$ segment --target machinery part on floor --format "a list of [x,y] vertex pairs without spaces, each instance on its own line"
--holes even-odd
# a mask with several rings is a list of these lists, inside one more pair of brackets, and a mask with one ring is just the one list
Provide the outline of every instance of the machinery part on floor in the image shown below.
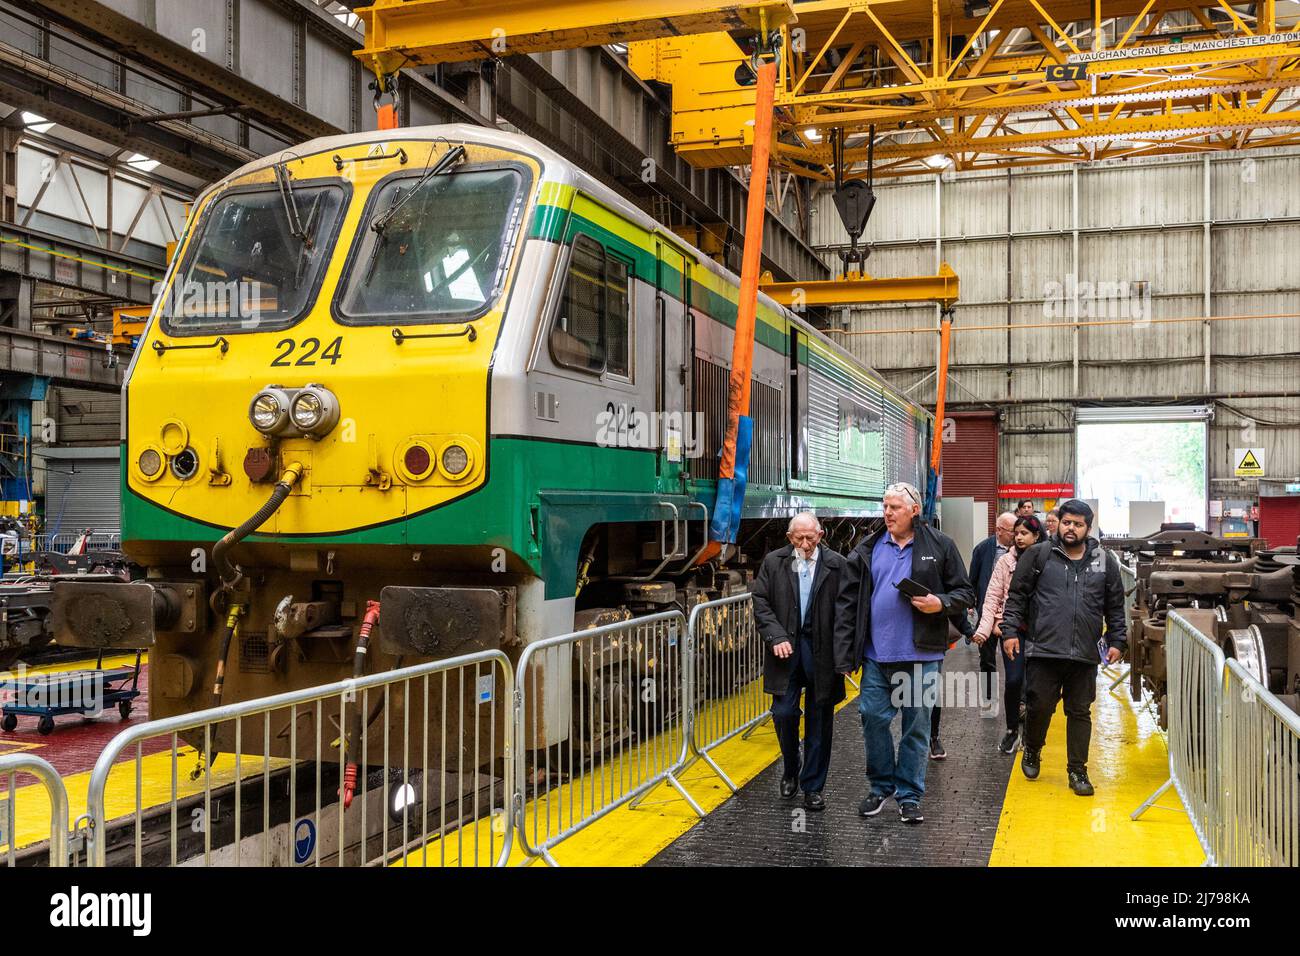
[[1149,691],[1157,702],[1160,725],[1166,726],[1166,617],[1171,610],[1197,608],[1214,610],[1212,635],[1228,657],[1238,659],[1247,672],[1294,709],[1300,699],[1300,565],[1296,546],[1262,549],[1259,539],[1215,538],[1202,532],[1170,528],[1147,538],[1107,538],[1103,545],[1120,553],[1135,577],[1130,612],[1130,696],[1136,701]]

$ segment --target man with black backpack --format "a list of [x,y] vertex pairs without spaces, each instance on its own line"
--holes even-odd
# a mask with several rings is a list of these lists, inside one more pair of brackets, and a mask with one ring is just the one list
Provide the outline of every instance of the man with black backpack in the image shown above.
[[1126,647],[1124,591],[1117,558],[1088,535],[1094,518],[1088,503],[1072,498],[1058,507],[1058,534],[1032,547],[1018,563],[1010,586],[1003,617],[1004,647],[1009,656],[1020,651],[1018,633],[1026,622],[1025,659],[1026,715],[1021,770],[1030,781],[1039,777],[1040,755],[1057,701],[1063,699],[1067,724],[1067,769],[1070,788],[1078,795],[1090,796],[1095,792],[1086,772],[1091,730],[1090,709],[1096,693],[1096,671],[1099,664],[1118,662]]

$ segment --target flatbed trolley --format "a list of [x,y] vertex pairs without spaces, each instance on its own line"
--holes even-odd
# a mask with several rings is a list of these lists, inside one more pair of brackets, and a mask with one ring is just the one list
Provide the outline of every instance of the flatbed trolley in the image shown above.
[[109,707],[116,706],[123,721],[129,718],[135,700],[141,693],[138,687],[141,667],[141,653],[138,649],[134,666],[103,670],[103,655],[101,651],[94,670],[81,670],[22,677],[0,681],[0,693],[13,696],[0,707],[0,729],[11,733],[17,726],[19,716],[34,716],[38,718],[37,730],[42,736],[54,732],[54,717],[75,714],[88,718],[96,718]]

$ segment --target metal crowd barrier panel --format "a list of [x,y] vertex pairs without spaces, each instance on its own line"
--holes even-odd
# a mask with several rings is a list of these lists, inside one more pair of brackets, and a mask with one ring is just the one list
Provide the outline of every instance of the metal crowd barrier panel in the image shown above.
[[[87,858],[91,866],[107,866],[111,849],[116,863],[143,865],[408,865],[504,865],[510,854],[509,800],[514,791],[513,724],[508,703],[514,699],[513,670],[501,651],[485,651],[135,725],[116,735],[96,762],[88,788]],[[351,807],[340,796],[352,789]]]
[[757,631],[751,594],[745,593],[701,604],[692,609],[688,627],[688,653],[691,663],[689,687],[688,731],[682,752],[680,774],[699,760],[703,760],[733,793],[739,789],[708,752],[736,735],[746,735],[770,716],[770,703],[763,691],[764,644]]
[[515,706],[516,784],[514,811],[519,843],[531,862],[539,858],[552,866],[558,865],[551,851],[565,839],[667,781],[701,818],[705,813],[677,779],[686,732],[689,653],[685,650],[685,619],[678,610],[623,621],[538,641],[525,647],[517,665]]
[[[1124,591],[1125,620],[1131,628],[1132,618],[1132,612],[1136,603],[1137,577],[1135,571],[1124,562],[1123,558],[1120,554],[1114,553],[1117,559]],[[1122,683],[1129,678],[1131,665],[1103,665],[1102,669],[1112,680],[1108,689],[1112,692]]]
[[1224,655],[1215,643],[1199,631],[1177,610],[1168,615],[1166,630],[1168,737],[1170,777],[1131,814],[1131,819],[1139,819],[1170,786],[1174,787],[1181,800],[1206,857],[1206,865],[1216,865],[1224,810],[1220,775],[1223,756],[1222,728]]
[[1219,863],[1230,866],[1300,866],[1300,717],[1250,675],[1235,659],[1226,662],[1223,704],[1223,818]]
[[[28,752],[0,756],[0,781],[4,782],[5,792],[0,799],[0,846],[5,848],[7,867],[15,867],[20,835],[18,809],[20,797],[17,781],[18,774],[26,774],[37,778],[44,791],[49,809],[49,866],[54,867],[66,867],[68,862],[69,802],[65,786],[59,774],[49,762]],[[23,802],[28,802],[29,797],[25,787],[21,797]]]

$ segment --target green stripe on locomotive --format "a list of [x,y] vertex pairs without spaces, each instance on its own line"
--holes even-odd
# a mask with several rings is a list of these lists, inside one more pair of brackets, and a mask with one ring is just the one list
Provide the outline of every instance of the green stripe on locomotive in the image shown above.
[[[501,547],[518,556],[545,581],[547,599],[573,595],[581,536],[593,524],[655,520],[669,516],[657,503],[666,497],[657,492],[654,451],[613,448],[514,437],[498,437],[491,439],[488,481],[472,494],[427,512],[371,528],[339,534],[293,536],[255,535],[246,540],[313,547],[357,545]],[[125,541],[215,542],[227,531],[168,511],[124,489],[123,522]],[[865,513],[862,500],[806,495],[806,505],[847,514]],[[778,490],[755,486],[746,497],[745,515],[760,516]],[[713,481],[694,481],[692,497],[712,506]],[[674,498],[685,515],[687,497]],[[711,457],[696,460],[712,463]]]

